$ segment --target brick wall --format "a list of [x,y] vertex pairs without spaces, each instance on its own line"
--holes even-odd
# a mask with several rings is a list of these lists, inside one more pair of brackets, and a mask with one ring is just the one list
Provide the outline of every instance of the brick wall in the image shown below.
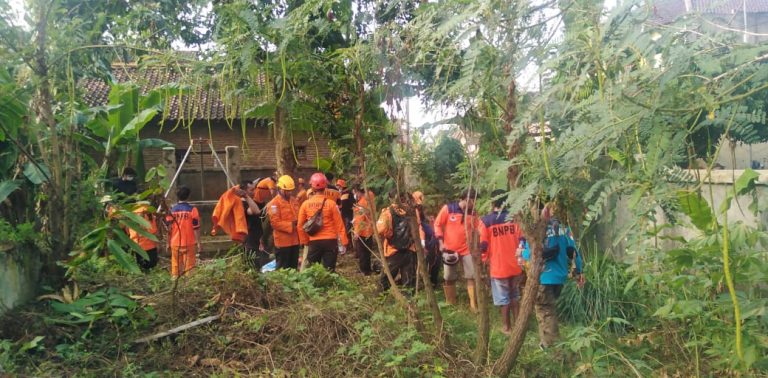
[[[166,121],[161,131],[159,127],[151,125],[146,126],[141,133],[141,138],[158,138],[176,144],[178,163],[189,146],[190,135],[193,140],[200,138],[205,139],[204,146],[195,145],[183,168],[177,184],[189,186],[192,191],[192,200],[215,200],[226,188],[226,179],[221,168],[208,147],[209,130],[208,121],[195,121],[190,128],[183,124],[176,127],[176,122]],[[230,128],[225,122],[212,122],[210,126],[210,135],[219,158],[225,165],[225,146],[238,146],[241,154],[241,178],[265,177],[272,174],[276,169],[275,142],[272,128],[249,123],[244,131],[239,121],[235,121]],[[318,157],[325,158],[330,157],[330,150],[326,139],[317,136],[316,143],[312,140],[312,134],[305,132],[293,132],[293,141],[298,154],[298,162],[297,175],[307,178],[314,170],[314,163]],[[149,168],[160,164],[162,160],[162,149],[152,148],[144,151],[145,166]],[[204,174],[201,181],[201,159]]]

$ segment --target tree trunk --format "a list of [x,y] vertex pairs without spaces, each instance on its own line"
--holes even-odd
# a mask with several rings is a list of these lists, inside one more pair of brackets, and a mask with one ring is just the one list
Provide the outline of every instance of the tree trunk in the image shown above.
[[479,236],[476,230],[470,230],[470,251],[473,261],[475,278],[475,284],[478,312],[478,327],[477,344],[474,356],[474,361],[476,365],[483,366],[488,356],[490,336],[490,322],[489,313],[488,292],[486,284],[488,280],[482,261],[479,245]]
[[529,235],[528,239],[531,250],[530,269],[527,273],[528,277],[522,297],[519,316],[515,321],[512,333],[506,344],[503,352],[493,369],[494,376],[507,377],[513,369],[522,346],[528,329],[528,323],[533,310],[539,286],[539,279],[543,266],[543,262],[541,256],[546,229],[546,220],[540,218],[537,213],[534,217],[534,222],[532,226],[524,225],[525,234]]
[[419,227],[415,213],[410,216],[409,221],[413,240],[416,240],[416,250],[418,273],[424,285],[425,290],[424,290],[433,318],[438,344],[442,344],[443,334],[443,321],[439,306],[433,289],[430,286],[430,279],[425,256],[425,252],[420,242],[420,235],[418,231]]
[[[528,278],[522,297],[519,314],[504,350],[494,367],[494,375],[501,376],[507,376],[512,371],[525,339],[528,328],[528,324],[534,305],[539,285],[539,279],[543,263],[540,257],[546,230],[546,221],[541,218],[537,207],[532,210],[533,222],[528,224],[523,223],[524,231],[528,239],[531,250],[530,270],[526,273]],[[512,131],[517,112],[516,84],[510,67],[507,68],[510,81],[507,89],[508,95],[504,113],[504,129],[508,136]],[[508,172],[508,180],[510,188],[517,188],[520,171],[518,165],[510,165]],[[522,140],[524,136],[514,140],[509,147],[508,159],[512,160],[519,154],[522,148]]]
[[[384,249],[383,243],[378,232],[374,231],[373,235],[378,248],[378,253],[372,254],[381,262],[382,270],[386,275],[390,285],[390,291],[395,298],[406,311],[410,319],[413,319],[418,332],[423,334],[423,328],[416,310],[397,286],[395,280],[390,271],[383,253]],[[354,133],[357,157],[360,165],[360,175],[361,181],[366,193],[370,192],[367,186],[367,176],[365,166],[365,156],[363,150],[364,143],[361,131],[363,126],[363,117],[365,109],[364,104],[364,82],[362,78],[358,78],[358,108],[356,109]],[[368,201],[369,211],[371,215],[371,220],[375,221],[376,214],[375,203]]]
[[[517,114],[516,93],[516,83],[514,78],[510,73],[510,82],[507,89],[508,93],[507,102],[504,111],[504,119],[503,128],[506,135],[511,135],[513,128],[513,124]],[[520,173],[518,165],[514,164],[508,168],[508,181],[511,188],[517,187],[517,181]],[[522,147],[521,138],[517,138],[510,144],[507,156],[509,160],[513,159],[519,154]],[[508,70],[512,71],[509,67]]]
[[286,110],[282,105],[278,105],[275,110],[275,117],[273,127],[274,127],[275,145],[276,169],[279,175],[292,175],[293,171],[292,166],[294,165],[289,157],[292,157],[292,148],[289,142],[286,122],[287,114]]
[[50,89],[51,83],[47,58],[47,35],[48,17],[51,10],[51,5],[37,4],[37,21],[35,29],[35,49],[33,61],[33,71],[36,78],[37,84],[33,108],[38,122],[48,128],[45,136],[37,135],[41,158],[50,171],[47,184],[51,188],[45,208],[48,220],[49,240],[52,252],[48,257],[43,269],[53,278],[61,275],[62,271],[57,264],[69,251],[73,244],[67,217],[73,215],[68,213],[66,197],[66,189],[61,185],[67,181],[63,178],[68,174],[65,169],[56,120],[53,110],[53,97]]

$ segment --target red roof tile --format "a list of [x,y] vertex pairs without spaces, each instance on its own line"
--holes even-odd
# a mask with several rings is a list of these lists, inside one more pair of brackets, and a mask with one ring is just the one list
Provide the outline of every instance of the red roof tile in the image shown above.
[[[183,119],[212,120],[219,120],[240,118],[244,112],[257,103],[257,99],[230,96],[222,90],[211,85],[196,85],[194,76],[199,74],[192,72],[190,68],[185,72],[180,72],[177,68],[153,67],[139,67],[134,64],[112,64],[112,75],[117,83],[133,82],[139,85],[142,93],[146,93],[150,90],[169,84],[177,84],[183,87],[187,85],[191,88],[197,88],[193,91],[185,91],[181,94],[171,97],[165,105],[165,118],[173,120]],[[80,85],[84,92],[84,101],[91,106],[107,105],[110,87],[108,83],[98,79],[89,78],[83,80]],[[265,79],[262,75],[256,84],[265,87]]]

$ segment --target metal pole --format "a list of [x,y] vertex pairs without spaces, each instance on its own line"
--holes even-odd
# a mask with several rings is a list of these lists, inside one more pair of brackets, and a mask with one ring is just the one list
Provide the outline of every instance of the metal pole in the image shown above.
[[193,147],[193,141],[190,141],[190,145],[183,158],[173,177],[168,189],[164,195],[164,198],[168,196],[170,192],[171,189],[175,183]]
[[222,169],[225,175],[230,186],[234,186],[235,184],[231,177],[227,168],[222,162],[219,157],[215,150],[213,145],[211,141],[210,146],[210,148],[214,157],[218,164]]
[[203,147],[202,138],[199,138],[198,141],[200,148],[199,148],[200,170],[200,193],[201,195],[200,200],[204,200],[205,198],[205,183],[204,176]]

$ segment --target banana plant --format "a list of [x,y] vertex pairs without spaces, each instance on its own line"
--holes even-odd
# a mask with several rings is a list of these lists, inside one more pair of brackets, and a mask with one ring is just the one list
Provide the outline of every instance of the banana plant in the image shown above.
[[136,169],[140,177],[144,177],[143,150],[150,147],[157,147],[174,146],[169,142],[159,139],[140,139],[140,132],[156,118],[162,109],[163,98],[161,94],[167,92],[165,86],[154,89],[145,95],[141,95],[139,86],[133,83],[117,83],[111,85],[107,105],[93,108],[92,112],[96,114],[86,126],[99,139],[104,152],[104,157],[101,167],[102,176],[106,174],[112,165],[128,165],[134,160],[131,156],[135,155]]

